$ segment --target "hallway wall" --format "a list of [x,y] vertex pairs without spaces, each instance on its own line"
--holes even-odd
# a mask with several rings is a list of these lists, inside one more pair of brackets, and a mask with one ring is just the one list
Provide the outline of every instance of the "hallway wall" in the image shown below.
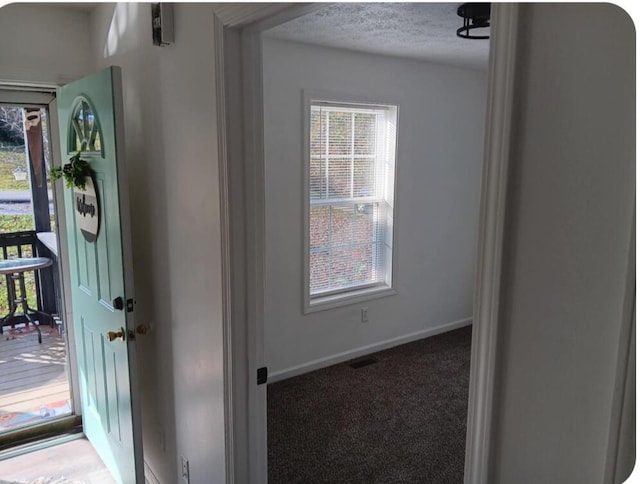
[[45,4],[22,4],[14,3],[0,8],[0,70],[0,81],[43,82],[54,84],[59,84],[73,80],[91,72],[93,65],[91,55],[89,25],[89,12],[49,6]]
[[115,64],[122,67],[125,114],[126,146],[130,191],[137,312],[140,321],[151,325],[153,331],[138,343],[145,462],[161,484],[181,481],[180,456],[188,458],[191,483],[225,483],[224,409],[221,265],[221,247],[214,62],[213,11],[211,5],[174,4],[176,43],[166,48],[152,45],[150,3],[120,3],[99,5],[91,17],[92,49],[96,69]]
[[[518,68],[512,156],[509,169],[512,180],[505,245],[504,278],[501,291],[499,389],[496,401],[497,428],[495,432],[493,474],[489,481],[498,484],[522,483],[601,484],[604,480],[619,351],[622,325],[629,322],[624,312],[629,267],[635,203],[635,29],[626,12],[611,4],[522,4],[517,56]],[[627,470],[634,464],[632,460],[625,463]]]

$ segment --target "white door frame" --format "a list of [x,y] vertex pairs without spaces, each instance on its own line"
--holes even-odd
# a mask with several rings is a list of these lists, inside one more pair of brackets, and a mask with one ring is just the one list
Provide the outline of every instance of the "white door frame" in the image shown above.
[[492,439],[495,426],[495,402],[498,344],[500,301],[504,254],[503,248],[507,202],[512,129],[512,117],[516,71],[519,8],[518,4],[494,3],[491,7],[491,28],[488,95],[486,119],[478,244],[476,260],[476,272],[471,353],[471,363],[464,482],[468,484],[490,484],[490,472],[492,453]]
[[[60,278],[53,283],[59,285],[62,303],[63,319],[66,327],[67,371],[71,392],[71,397],[73,408],[73,416],[82,416],[82,411],[80,398],[75,336],[71,323],[72,319],[72,313],[70,304],[69,267],[69,259],[67,243],[63,191],[56,188],[57,183],[52,184],[57,229],[56,231],[58,251],[57,260]],[[48,132],[52,165],[58,167],[62,166],[59,133],[59,123],[57,111],[57,99],[55,93],[56,88],[55,84],[39,83],[3,82],[0,86],[0,102],[24,106],[30,106],[46,108],[48,112],[49,128]]]
[[[266,387],[256,385],[256,371],[264,362],[263,343],[265,241],[262,70],[261,32],[320,7],[316,4],[292,6],[260,16],[249,7],[226,6],[224,19],[214,14],[217,110],[222,209],[224,315],[227,482],[262,484],[267,482],[266,413]],[[515,81],[516,47],[519,5],[515,4],[493,4],[489,82],[474,313],[465,475],[465,484],[488,484],[492,434],[494,423],[494,399],[500,290],[512,118],[513,89]],[[243,24],[242,17],[251,19],[251,24]],[[228,19],[230,10],[235,10],[232,21]]]
[[[82,407],[80,398],[77,354],[76,349],[76,337],[72,322],[73,314],[71,306],[71,294],[68,241],[67,236],[67,224],[64,206],[64,191],[59,189],[60,185],[53,182],[53,191],[57,228],[56,232],[58,248],[58,264],[60,277],[62,306],[64,320],[68,339],[68,366],[71,379],[73,407],[76,415],[82,416]],[[63,165],[60,146],[59,123],[57,108],[57,97],[49,105],[50,141],[52,160],[52,165],[58,167]]]

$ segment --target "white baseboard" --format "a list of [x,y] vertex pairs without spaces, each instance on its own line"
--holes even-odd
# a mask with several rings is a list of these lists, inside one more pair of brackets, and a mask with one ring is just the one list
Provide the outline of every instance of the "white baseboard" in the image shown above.
[[268,377],[268,383],[273,383],[326,367],[366,355],[425,338],[467,326],[472,324],[472,317],[448,323],[432,328],[428,328],[420,331],[379,342],[311,361],[303,364],[275,372]]
[[145,483],[148,484],[161,484],[159,480],[155,475],[145,460],[144,465],[144,471]]

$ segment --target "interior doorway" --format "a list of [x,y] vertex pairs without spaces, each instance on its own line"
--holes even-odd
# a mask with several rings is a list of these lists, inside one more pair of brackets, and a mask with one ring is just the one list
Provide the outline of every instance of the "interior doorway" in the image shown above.
[[74,349],[65,312],[61,253],[58,232],[60,226],[54,187],[49,176],[57,146],[57,134],[50,110],[53,92],[13,91],[0,91],[0,213],[0,322],[2,329],[0,340],[0,449],[31,442],[58,432],[78,428],[80,423],[75,395]]
[[[328,481],[365,482],[395,475],[405,476],[408,482],[420,482],[419,475],[437,475],[440,482],[463,481],[470,366],[474,278],[488,84],[489,40],[457,39],[456,28],[461,21],[454,5],[348,5],[330,5],[261,33],[263,114],[264,118],[265,242],[264,361],[270,373],[267,391],[267,436],[269,482],[303,481],[322,473]],[[394,216],[380,217],[366,204],[383,202],[375,199],[376,181],[384,177],[369,160],[379,159],[373,148],[383,143],[373,121],[368,125],[365,118],[376,107],[394,105],[398,109],[396,180]],[[395,293],[370,297],[371,285],[354,288],[358,268],[365,274],[373,272],[366,246],[378,244],[378,235],[368,227],[386,226],[385,245],[393,256],[393,282],[386,282]],[[324,291],[315,291],[303,276],[318,279]]]

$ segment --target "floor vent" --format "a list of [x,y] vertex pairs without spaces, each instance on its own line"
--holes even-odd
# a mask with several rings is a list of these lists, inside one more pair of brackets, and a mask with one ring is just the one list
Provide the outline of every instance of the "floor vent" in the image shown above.
[[349,366],[354,369],[358,369],[367,366],[377,363],[377,360],[374,358],[363,358],[349,363]]

